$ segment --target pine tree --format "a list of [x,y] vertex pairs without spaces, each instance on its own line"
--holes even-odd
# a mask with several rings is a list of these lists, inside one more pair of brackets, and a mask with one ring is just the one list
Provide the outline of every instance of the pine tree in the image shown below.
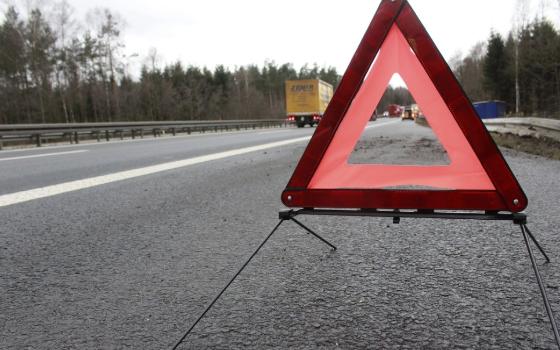
[[506,50],[504,41],[500,34],[492,32],[488,41],[487,52],[485,57],[483,66],[484,78],[483,84],[486,90],[492,99],[507,101],[510,94],[512,85],[511,76],[508,72],[510,58]]

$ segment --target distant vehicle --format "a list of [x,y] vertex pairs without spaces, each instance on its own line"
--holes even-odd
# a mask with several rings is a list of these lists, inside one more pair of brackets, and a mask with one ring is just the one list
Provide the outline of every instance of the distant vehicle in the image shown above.
[[312,126],[319,124],[328,105],[333,95],[333,86],[319,79],[312,79],[310,80],[293,80],[285,82],[286,100],[286,109],[288,121],[292,120],[300,129],[306,125]]
[[416,120],[417,117],[421,114],[419,108],[417,104],[411,104],[413,105],[406,106],[403,111],[401,117],[402,120],[410,119],[411,120]]
[[482,102],[477,102],[473,103],[473,107],[474,106],[478,114],[481,119],[490,119],[497,118],[505,116],[506,110],[506,103],[502,101],[484,101]]
[[387,110],[389,117],[397,117],[401,116],[403,109],[403,107],[399,105],[394,104],[391,104],[388,106],[388,110]]

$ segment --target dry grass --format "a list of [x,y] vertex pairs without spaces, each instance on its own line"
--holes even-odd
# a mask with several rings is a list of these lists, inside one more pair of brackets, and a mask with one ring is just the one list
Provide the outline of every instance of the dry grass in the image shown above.
[[521,151],[528,153],[537,155],[556,160],[560,160],[560,142],[552,139],[543,137],[539,138],[529,137],[523,137],[511,134],[505,134],[491,133],[492,137],[498,145],[504,147]]

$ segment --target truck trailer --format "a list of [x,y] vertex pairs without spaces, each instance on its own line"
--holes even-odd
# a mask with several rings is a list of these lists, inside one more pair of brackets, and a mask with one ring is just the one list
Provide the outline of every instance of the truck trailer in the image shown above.
[[295,122],[296,125],[301,128],[307,125],[313,126],[319,123],[333,95],[333,86],[319,79],[310,79],[308,80],[290,80],[285,82],[286,98],[286,111],[288,120]]

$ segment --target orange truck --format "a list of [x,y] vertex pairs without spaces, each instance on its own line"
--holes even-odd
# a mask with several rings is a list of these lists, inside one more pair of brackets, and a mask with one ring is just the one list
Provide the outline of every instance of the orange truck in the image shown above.
[[285,82],[286,104],[287,121],[294,122],[300,129],[306,125],[314,126],[319,123],[333,95],[333,86],[319,79],[311,79],[307,80],[290,80]]

